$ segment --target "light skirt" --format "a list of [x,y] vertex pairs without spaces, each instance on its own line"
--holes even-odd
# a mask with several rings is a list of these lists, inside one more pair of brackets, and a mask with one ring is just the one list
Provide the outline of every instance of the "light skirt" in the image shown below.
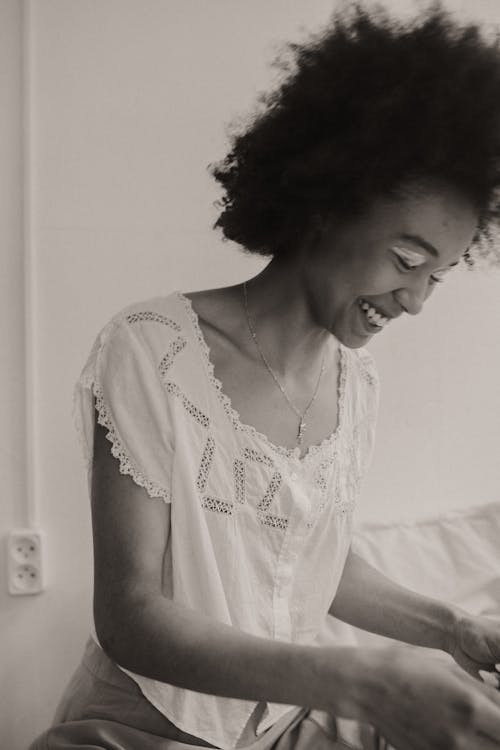
[[[72,677],[59,704],[51,727],[32,743],[29,750],[194,750],[213,746],[195,737],[181,732],[143,696],[137,684],[113,663],[90,638],[81,662]],[[323,713],[304,709],[293,709],[259,737],[245,745],[245,750],[349,750],[378,750],[382,747],[371,727],[337,720]]]

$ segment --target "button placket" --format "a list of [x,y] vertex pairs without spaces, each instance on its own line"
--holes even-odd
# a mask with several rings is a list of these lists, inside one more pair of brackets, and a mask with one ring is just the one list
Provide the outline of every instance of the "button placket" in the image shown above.
[[284,482],[288,482],[293,508],[290,516],[289,533],[286,543],[286,549],[282,549],[275,581],[274,604],[274,626],[275,638],[286,639],[290,638],[295,626],[294,608],[297,604],[292,594],[301,555],[307,541],[316,526],[319,517],[326,506],[324,494],[314,481],[314,472],[317,466],[305,465],[296,458],[284,466],[280,467]]
[[274,629],[276,638],[282,638],[286,640],[291,637],[293,628],[292,620],[293,620],[290,608],[292,604],[291,596],[300,549],[303,543],[304,534],[300,531],[303,524],[302,521],[293,531],[288,538],[286,542],[286,547],[282,551],[275,581],[274,605],[275,617]]

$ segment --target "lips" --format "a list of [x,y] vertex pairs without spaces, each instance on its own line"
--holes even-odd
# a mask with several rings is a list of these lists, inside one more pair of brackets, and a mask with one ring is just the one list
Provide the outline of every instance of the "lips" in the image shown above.
[[380,330],[389,322],[388,318],[380,314],[377,309],[372,306],[365,299],[360,299],[358,302],[358,306],[365,321],[368,325],[368,329],[371,331],[376,331]]
[[358,303],[361,304],[365,302],[377,312],[381,316],[390,320],[398,316],[398,314],[393,314],[387,311],[367,298],[359,298]]

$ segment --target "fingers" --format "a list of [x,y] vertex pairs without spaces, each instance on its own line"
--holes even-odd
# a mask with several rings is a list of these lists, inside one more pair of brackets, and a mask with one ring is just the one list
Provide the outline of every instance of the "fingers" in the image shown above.
[[493,742],[492,747],[498,748],[500,743],[500,700],[498,691],[487,686],[481,687],[486,688],[481,691],[482,695],[478,699],[475,705],[473,720],[478,736],[485,741]]
[[479,692],[489,699],[494,705],[500,709],[500,691],[498,687],[488,683],[484,682],[476,682],[476,686]]
[[[500,740],[500,690],[498,686],[498,680],[489,672],[484,675],[489,677],[487,681],[482,681],[471,677],[462,671],[462,680],[465,680],[475,692],[479,693],[478,707],[482,713],[484,711],[487,718],[489,730],[488,735],[492,732],[496,725],[496,729],[492,736]],[[482,724],[477,725],[482,729]]]
[[479,669],[479,675],[484,683],[498,690],[500,686],[500,674],[496,670],[486,669]]
[[[422,659],[411,663],[411,658],[396,664],[405,678],[397,680],[400,675],[397,668],[391,671],[387,701],[379,703],[373,718],[382,735],[387,738],[391,746],[400,750],[425,750],[441,748],[452,748],[467,750],[500,750],[500,692],[494,684],[498,678],[488,669],[485,675],[489,682],[482,682],[478,671],[472,676],[457,664],[446,664],[429,661],[424,664]],[[408,681],[409,666],[411,670],[412,679]]]

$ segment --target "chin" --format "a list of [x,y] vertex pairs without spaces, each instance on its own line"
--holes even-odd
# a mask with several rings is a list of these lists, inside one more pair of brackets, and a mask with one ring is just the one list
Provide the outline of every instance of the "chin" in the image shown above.
[[349,340],[341,341],[345,346],[351,349],[355,349],[363,347],[371,340],[371,336],[368,335],[362,338],[360,337],[350,337]]
[[368,333],[358,334],[350,331],[330,329],[330,331],[339,342],[346,347],[351,349],[355,349],[363,347],[371,340],[372,336]]

